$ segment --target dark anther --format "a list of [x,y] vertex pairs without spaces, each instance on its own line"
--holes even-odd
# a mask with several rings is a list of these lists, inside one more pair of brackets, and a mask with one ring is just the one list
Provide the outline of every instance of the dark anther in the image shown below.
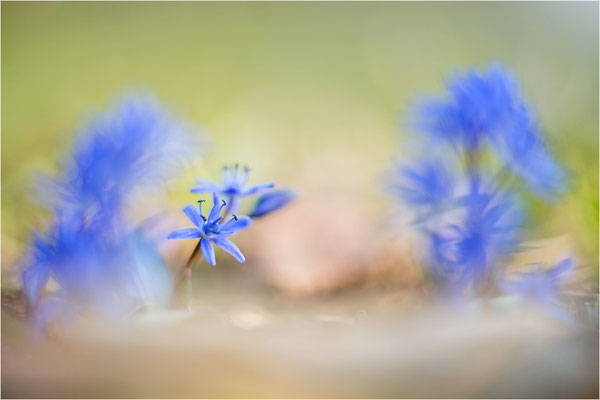
[[201,215],[201,217],[206,223],[207,219],[204,215]]
[[202,203],[206,201],[207,200],[199,200],[196,202],[201,203]]
[[222,205],[225,206],[227,205],[225,204],[227,204],[225,200],[222,200]]
[[237,222],[238,218],[234,213],[232,216],[234,219],[235,220],[236,220]]

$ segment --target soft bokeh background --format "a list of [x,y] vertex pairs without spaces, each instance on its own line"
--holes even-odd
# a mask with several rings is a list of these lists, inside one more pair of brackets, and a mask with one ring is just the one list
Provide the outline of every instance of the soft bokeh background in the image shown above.
[[[576,254],[579,268],[587,272],[586,288],[595,292],[598,270],[598,8],[597,2],[381,3],[121,2],[2,2],[2,288],[15,281],[17,268],[32,229],[43,227],[45,215],[35,189],[35,173],[58,171],[58,164],[69,151],[73,139],[92,114],[106,108],[125,91],[151,91],[161,101],[198,126],[211,147],[167,187],[140,199],[134,214],[167,213],[172,217],[163,229],[180,227],[186,222],[178,210],[196,198],[187,192],[195,176],[217,179],[223,164],[238,162],[252,167],[251,182],[275,181],[279,185],[298,189],[301,198],[288,209],[254,225],[252,233],[243,233],[238,240],[249,261],[241,268],[222,253],[216,254],[224,277],[200,269],[201,285],[198,292],[213,305],[230,304],[232,321],[241,313],[241,325],[262,326],[274,316],[255,304],[244,306],[249,282],[259,269],[272,285],[293,293],[350,285],[363,278],[365,265],[371,266],[367,278],[386,270],[384,281],[409,285],[419,277],[409,245],[394,240],[395,228],[401,231],[403,217],[396,215],[393,201],[385,194],[382,175],[398,155],[409,153],[404,143],[416,134],[402,126],[410,101],[424,92],[441,92],[444,78],[453,71],[500,62],[512,69],[539,115],[551,149],[572,175],[570,193],[553,205],[529,198],[531,239],[540,240],[557,254],[544,251],[524,263],[547,258],[549,263],[569,251]],[[318,324],[338,324],[343,330],[359,317],[335,317],[340,309],[362,310],[358,296],[319,309]],[[168,243],[164,249],[172,266],[181,264],[194,243]],[[26,356],[21,367],[15,360],[11,383],[51,377],[28,369]],[[308,391],[277,392],[277,386],[272,393],[229,388],[227,394],[307,396]],[[579,369],[581,359],[565,350],[569,358],[540,349],[571,369]],[[399,394],[375,379],[377,390],[364,392],[369,398]],[[508,392],[471,388],[455,392],[458,397]],[[212,339],[225,349],[235,341],[218,331]],[[80,392],[58,391],[59,395],[87,396],[85,378],[79,378]],[[395,304],[401,294],[375,300],[375,304]],[[403,370],[387,370],[384,383],[404,374]],[[96,388],[101,396],[124,395],[128,392],[106,392],[102,384]],[[347,397],[359,392],[347,391],[314,391]],[[499,335],[524,328],[517,324],[499,329]],[[408,395],[431,397],[433,392],[408,390]],[[505,389],[512,378],[506,376],[496,384]],[[298,309],[286,302],[293,320]],[[396,330],[382,323],[381,334]],[[423,326],[407,342],[421,338]],[[357,349],[356,342],[348,341],[346,350]],[[341,333],[324,328],[328,338]],[[432,376],[445,373],[439,363]],[[10,332],[19,337],[22,332],[11,325]],[[40,389],[27,395],[49,395]],[[512,392],[554,395],[550,392]],[[191,392],[181,389],[181,395],[188,398]],[[174,392],[164,391],[161,396],[172,397]],[[64,382],[64,388],[72,387],[73,380]],[[586,346],[575,350],[585,355]]]
[[390,202],[382,192],[381,176],[401,149],[402,139],[414,134],[400,125],[409,101],[421,93],[441,90],[444,77],[451,71],[500,61],[513,69],[538,112],[552,149],[573,175],[571,194],[557,204],[535,203],[531,208],[535,238],[568,234],[588,268],[598,271],[598,5],[594,3],[235,3],[190,2],[180,3],[59,3],[2,3],[2,263],[4,272],[18,256],[32,226],[40,225],[34,204],[33,177],[36,170],[52,170],[70,147],[73,136],[93,112],[104,109],[125,90],[150,90],[184,117],[204,128],[213,145],[207,157],[182,174],[171,190],[173,208],[194,199],[186,192],[195,175],[216,178],[223,163],[241,162],[253,167],[253,181],[271,180],[297,188],[310,200],[322,194],[314,216],[327,220],[327,202],[344,201],[350,209],[368,213],[362,220],[366,225],[386,217]]

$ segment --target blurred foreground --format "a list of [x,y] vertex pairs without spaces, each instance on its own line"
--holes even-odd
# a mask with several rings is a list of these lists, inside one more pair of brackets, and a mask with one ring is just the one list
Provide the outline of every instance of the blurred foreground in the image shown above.
[[195,281],[196,300],[192,310],[141,313],[122,326],[89,322],[61,330],[54,328],[47,339],[40,341],[33,336],[23,320],[4,306],[2,317],[2,353],[3,397],[100,398],[128,397],[165,398],[281,397],[294,398],[319,397],[445,397],[590,398],[598,396],[598,332],[582,304],[572,303],[574,310],[582,313],[572,325],[562,323],[543,311],[512,297],[503,297],[483,302],[434,307],[421,300],[420,289],[411,292],[365,286],[301,299],[263,291],[261,295],[252,289],[252,282],[240,282],[236,287],[228,277],[213,277],[205,282]]

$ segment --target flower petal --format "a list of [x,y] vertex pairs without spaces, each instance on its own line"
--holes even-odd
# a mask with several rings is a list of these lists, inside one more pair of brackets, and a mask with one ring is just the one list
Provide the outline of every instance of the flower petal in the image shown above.
[[184,228],[172,232],[168,235],[168,239],[193,239],[201,237],[201,233],[199,229],[195,228]]
[[227,207],[227,214],[234,214],[239,209],[240,203],[240,198],[237,196],[233,196],[229,198],[229,202]]
[[259,217],[263,216],[284,206],[294,199],[295,199],[296,195],[292,191],[286,190],[273,190],[261,196],[258,200],[252,212],[250,213],[251,217]]
[[259,184],[251,187],[245,190],[242,194],[244,196],[248,196],[258,194],[264,191],[274,187],[276,185],[273,183],[266,183],[262,184]]
[[219,192],[222,190],[221,186],[209,180],[197,179],[196,184],[197,185],[190,189],[191,194],[192,193],[206,193]]
[[204,237],[201,241],[201,249],[204,257],[208,263],[214,266],[216,263],[215,254],[214,249],[210,240]]
[[208,218],[208,222],[210,223],[214,222],[219,219],[219,216],[223,207],[224,207],[224,203],[221,202],[217,193],[213,191],[213,206],[211,210]]
[[188,218],[196,227],[200,229],[202,227],[203,223],[202,217],[198,208],[191,204],[188,204],[183,210],[184,213]]
[[212,239],[215,244],[222,249],[229,253],[241,263],[245,263],[245,258],[239,249],[234,243],[227,239],[223,237],[213,237]]
[[233,234],[243,230],[249,227],[253,222],[251,218],[247,216],[242,216],[237,218],[237,220],[233,218],[221,225],[220,230],[220,235],[224,237],[229,236]]
[[244,167],[240,173],[238,173],[237,181],[240,186],[238,187],[242,187],[245,186],[248,180],[249,170],[249,168],[248,167]]
[[222,174],[222,178],[223,186],[226,187],[230,185],[233,179],[232,180],[232,175],[230,170],[228,166],[225,166],[223,169]]

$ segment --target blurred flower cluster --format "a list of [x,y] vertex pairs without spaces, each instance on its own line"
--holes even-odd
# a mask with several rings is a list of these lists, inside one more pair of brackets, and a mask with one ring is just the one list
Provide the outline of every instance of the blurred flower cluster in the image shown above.
[[[534,113],[522,96],[518,85],[510,72],[501,66],[493,65],[482,71],[471,71],[453,76],[447,81],[445,97],[428,97],[417,102],[410,121],[412,127],[420,133],[425,149],[413,163],[397,163],[393,172],[390,187],[392,192],[398,196],[415,212],[416,222],[427,244],[427,270],[432,279],[455,291],[463,293],[479,293],[498,286],[498,278],[503,263],[517,249],[522,239],[525,213],[513,177],[518,177],[530,191],[548,200],[555,200],[566,188],[566,175],[558,162],[552,157],[543,139]],[[532,285],[525,283],[530,277],[525,277],[519,284],[505,285],[501,288],[519,288],[525,290]],[[556,285],[545,285],[543,291],[554,289]],[[565,261],[562,265],[571,268],[571,263]],[[539,281],[539,275],[531,276]]]
[[[111,112],[99,116],[80,134],[70,157],[62,167],[62,175],[57,178],[45,177],[42,182],[42,192],[46,205],[50,198],[53,218],[46,231],[35,233],[28,258],[22,273],[22,286],[31,306],[36,313],[38,322],[42,323],[57,314],[65,315],[84,311],[95,315],[112,316],[126,315],[142,305],[165,302],[169,292],[170,278],[154,243],[145,237],[142,230],[132,226],[126,215],[126,209],[136,197],[136,190],[146,187],[153,187],[168,177],[190,155],[195,143],[189,133],[189,127],[168,113],[150,96],[129,96],[120,101]],[[42,296],[45,287],[52,279],[59,288],[49,296]]]

